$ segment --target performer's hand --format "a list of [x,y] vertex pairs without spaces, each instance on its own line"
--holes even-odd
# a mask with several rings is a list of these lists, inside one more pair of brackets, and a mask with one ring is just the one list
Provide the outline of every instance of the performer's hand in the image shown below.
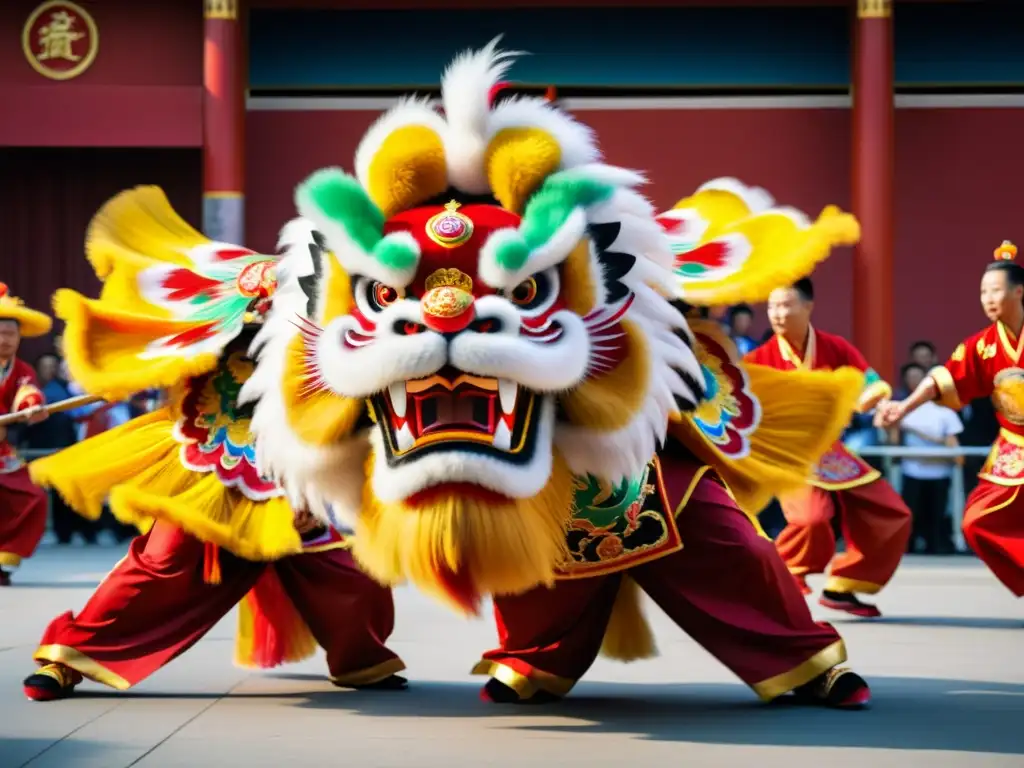
[[22,417],[25,422],[30,425],[36,424],[46,420],[49,415],[48,411],[42,406],[33,406],[22,411]]
[[896,425],[905,417],[905,406],[904,401],[889,401],[884,404],[884,407],[879,407],[876,412],[875,419],[875,425],[882,428],[888,428]]
[[308,509],[294,511],[294,525],[298,533],[302,535],[322,526],[319,521]]

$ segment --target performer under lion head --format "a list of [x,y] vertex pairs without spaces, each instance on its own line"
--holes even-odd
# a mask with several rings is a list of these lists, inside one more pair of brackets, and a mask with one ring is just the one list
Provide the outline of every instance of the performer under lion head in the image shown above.
[[[715,378],[737,362],[729,341],[701,328],[727,359],[707,364],[698,359],[694,333],[672,298],[703,304],[762,299],[773,287],[806,273],[836,245],[856,239],[856,221],[830,208],[813,224],[793,210],[772,208],[768,194],[730,179],[712,181],[661,219],[637,189],[645,180],[639,173],[603,164],[592,131],[540,98],[493,99],[512,58],[491,46],[461,55],[442,79],[443,115],[426,101],[406,99],[378,120],[357,148],[354,177],[335,167],[318,171],[296,189],[296,208],[324,235],[331,251],[318,282],[316,312],[301,320],[276,311],[258,341],[267,344],[244,394],[260,397],[253,423],[263,469],[356,518],[356,556],[373,575],[389,584],[407,579],[470,610],[481,595],[513,593],[553,581],[570,558],[566,540],[576,493],[588,475],[615,486],[644,476],[674,417],[674,430],[710,456],[733,439],[739,460],[750,454],[749,434],[761,419],[759,403],[743,396],[750,377],[734,366],[736,390]],[[781,448],[762,467],[770,479],[802,480],[813,459]],[[808,440],[824,451],[823,431],[836,436],[851,409],[829,402]],[[748,483],[740,491],[763,503],[775,488]]]

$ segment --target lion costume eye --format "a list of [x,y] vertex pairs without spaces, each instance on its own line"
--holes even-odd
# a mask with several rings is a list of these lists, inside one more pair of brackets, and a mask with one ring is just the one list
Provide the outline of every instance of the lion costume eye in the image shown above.
[[517,285],[513,289],[500,292],[503,296],[518,308],[522,314],[529,316],[535,316],[543,313],[553,305],[558,295],[559,289],[559,279],[557,269],[552,268],[531,276]]
[[402,298],[402,292],[391,286],[378,281],[360,277],[356,280],[354,292],[358,308],[365,315],[371,315],[379,313]]

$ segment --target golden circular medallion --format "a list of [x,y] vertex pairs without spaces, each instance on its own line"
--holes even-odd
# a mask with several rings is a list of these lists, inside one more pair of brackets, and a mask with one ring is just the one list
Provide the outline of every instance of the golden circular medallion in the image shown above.
[[1024,425],[1024,369],[1014,367],[1005,369],[996,374],[994,381],[993,393],[991,397],[994,407],[1006,420],[1015,425]]
[[266,297],[272,294],[276,286],[276,276],[274,268],[274,262],[268,260],[249,264],[239,273],[236,282],[239,292],[246,297]]
[[458,288],[450,286],[442,286],[428,291],[421,301],[422,311],[426,314],[440,318],[450,318],[457,317],[466,312],[473,302],[472,295]]
[[59,81],[72,79],[80,75],[89,68],[97,56],[99,44],[99,33],[96,23],[88,12],[73,2],[55,1],[41,3],[31,14],[22,29],[22,48],[27,61],[34,70],[46,78]]
[[427,221],[425,229],[427,235],[432,241],[445,248],[455,248],[469,240],[472,236],[474,229],[472,219],[457,211],[461,205],[454,200],[445,205],[445,210],[433,216]]

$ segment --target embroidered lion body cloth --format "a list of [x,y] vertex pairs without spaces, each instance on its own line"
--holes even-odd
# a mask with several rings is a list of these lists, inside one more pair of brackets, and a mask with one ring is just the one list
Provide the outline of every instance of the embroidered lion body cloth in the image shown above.
[[[808,399],[819,411],[796,426],[804,436],[792,439],[797,409],[773,417],[781,374],[744,367],[727,337],[686,320],[687,306],[762,300],[772,288],[808,273],[834,246],[857,240],[856,220],[830,207],[815,221],[732,179],[715,179],[660,217],[639,191],[642,175],[603,163],[591,130],[540,98],[494,98],[512,58],[491,45],[459,56],[443,75],[442,113],[426,101],[404,100],[374,123],[357,149],[354,176],[333,167],[316,172],[296,189],[297,213],[319,231],[327,250],[305,293],[282,284],[257,342],[258,363],[241,396],[257,401],[252,421],[260,470],[316,508],[347,515],[356,532],[354,553],[366,571],[387,584],[408,580],[469,611],[483,595],[519,592],[542,583],[616,568],[616,562],[677,545],[672,517],[681,499],[668,499],[657,455],[666,445],[712,467],[741,501],[756,505],[780,489],[798,487],[850,415],[861,381],[856,373],[787,375],[790,396]],[[771,443],[781,433],[789,444]]]

